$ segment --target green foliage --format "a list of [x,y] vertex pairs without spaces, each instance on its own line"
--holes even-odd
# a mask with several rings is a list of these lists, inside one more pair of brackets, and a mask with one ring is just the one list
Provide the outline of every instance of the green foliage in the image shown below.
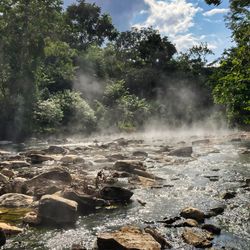
[[214,93],[215,102],[226,106],[228,116],[229,120],[232,124],[249,124],[249,120],[250,114],[249,110],[250,90],[250,49],[246,46],[240,46],[242,47],[235,48],[230,51],[228,51],[224,58],[221,62],[221,67],[217,71],[216,75],[213,76],[214,88],[213,95]]
[[34,121],[36,125],[36,129],[40,132],[47,132],[51,133],[52,132],[56,132],[57,127],[61,124],[63,117],[63,111],[62,111],[60,103],[55,99],[51,98],[43,101],[39,101],[36,108],[34,112]]
[[125,82],[121,80],[108,84],[105,89],[104,94],[103,102],[104,106],[103,106],[98,103],[96,110],[97,114],[103,113],[103,116],[98,116],[102,119],[103,123],[109,126],[115,126],[122,130],[130,131],[142,127],[144,123],[147,119],[151,112],[151,108],[146,99],[142,99],[135,95],[130,94],[128,89],[125,86]]
[[66,89],[71,89],[73,84],[73,80],[75,79],[75,75],[77,67],[73,65],[76,54],[75,50],[71,49],[67,43],[59,41],[53,41],[48,38],[45,41],[44,53],[44,57],[37,69],[35,73],[36,83],[40,90],[46,88],[52,93],[65,90]]

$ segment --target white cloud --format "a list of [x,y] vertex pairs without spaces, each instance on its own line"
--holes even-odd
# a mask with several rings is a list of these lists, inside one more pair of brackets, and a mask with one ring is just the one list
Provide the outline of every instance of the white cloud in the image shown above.
[[[186,34],[183,34],[177,35],[172,39],[175,44],[178,51],[181,51],[186,50],[190,48],[195,45],[199,45],[202,42],[206,42],[207,38],[208,38],[206,35],[196,36],[194,34],[190,33]],[[217,46],[217,41],[212,41],[214,42],[207,42],[207,45],[209,49],[213,50],[217,49],[218,45]]]
[[224,14],[228,12],[228,9],[219,8],[221,9],[217,8],[214,8],[216,9],[213,9],[203,13],[203,16],[207,16],[205,17],[212,16],[218,14]]
[[135,24],[134,26],[139,28],[143,27],[147,27],[151,26],[157,29],[162,33],[166,35],[172,35],[180,33],[187,32],[194,24],[193,19],[197,12],[201,10],[200,8],[191,3],[189,3],[185,0],[169,0],[165,1],[161,0],[160,1],[154,0],[143,0],[149,6],[148,15],[147,19],[143,23]]

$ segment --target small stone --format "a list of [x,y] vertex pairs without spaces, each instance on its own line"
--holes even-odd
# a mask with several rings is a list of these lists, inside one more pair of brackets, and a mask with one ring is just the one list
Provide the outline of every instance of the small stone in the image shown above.
[[184,227],[198,227],[199,223],[197,221],[193,219],[188,219],[184,221],[183,224]]
[[23,222],[26,224],[33,225],[31,226],[36,226],[40,224],[41,224],[41,220],[38,216],[36,212],[32,211],[34,212],[30,212],[25,215],[23,219]]
[[62,147],[58,146],[51,146],[47,149],[43,150],[45,153],[52,154],[61,154],[63,155],[67,153],[68,151],[68,150]]
[[180,214],[183,217],[187,219],[193,219],[197,221],[198,222],[203,222],[205,217],[205,214],[203,212],[196,208],[190,207],[183,209]]
[[7,184],[8,182],[8,177],[4,175],[1,173],[0,174],[0,184]]
[[38,164],[42,163],[46,161],[52,161],[55,159],[51,157],[46,155],[40,154],[32,154],[30,155],[31,163],[34,164]]
[[3,207],[8,207],[12,208],[19,207],[29,207],[33,205],[33,197],[22,194],[14,193],[7,193],[9,194],[5,194],[1,196],[0,197],[0,206]]

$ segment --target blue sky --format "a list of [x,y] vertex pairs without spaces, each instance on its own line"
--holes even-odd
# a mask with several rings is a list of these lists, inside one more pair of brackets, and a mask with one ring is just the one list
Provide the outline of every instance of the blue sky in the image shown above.
[[[224,17],[228,10],[228,0],[224,0],[221,5],[216,7],[207,5],[203,0],[86,0],[86,2],[95,3],[102,8],[102,11],[110,14],[116,27],[121,31],[130,29],[132,26],[141,27],[151,26],[159,30],[162,35],[168,36],[170,40],[174,43],[179,51],[183,51],[195,44],[202,42],[207,42],[209,47],[210,47],[216,55],[209,59],[213,59],[220,56],[224,49],[231,46],[230,30],[226,28],[225,24]],[[76,1],[72,0],[65,0],[64,3],[65,7]]]

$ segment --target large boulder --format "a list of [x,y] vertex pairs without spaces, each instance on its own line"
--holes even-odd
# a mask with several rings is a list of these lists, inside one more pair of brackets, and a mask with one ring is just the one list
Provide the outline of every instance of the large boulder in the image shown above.
[[107,186],[100,190],[100,196],[102,199],[115,201],[120,202],[125,202],[129,201],[133,194],[133,192],[127,189],[120,187],[111,186]]
[[203,222],[205,218],[205,216],[204,212],[203,212],[196,208],[190,207],[186,208],[185,208],[181,211],[180,215],[185,218],[188,219],[193,219],[197,221],[198,222]]
[[101,199],[75,191],[72,189],[67,189],[63,191],[62,191],[60,195],[61,196],[64,198],[72,200],[78,203],[78,211],[82,213],[83,214],[87,214],[96,211],[96,209],[108,205],[108,202],[102,199]]
[[183,147],[170,151],[168,155],[172,156],[183,157],[191,157],[191,156],[193,152],[192,147]]
[[0,197],[0,207],[8,207],[12,208],[25,207],[30,207],[34,205],[33,201],[33,197],[32,196],[28,196],[23,194],[13,193],[7,193],[9,194],[5,194],[1,196]]
[[74,201],[60,197],[56,195],[44,195],[41,199],[39,203],[38,211],[38,215],[41,219],[43,224],[44,223],[54,224],[56,225],[73,224],[76,222],[77,218],[77,203]]
[[44,195],[47,194],[52,194],[63,189],[71,184],[72,178],[68,171],[58,168],[49,171],[41,174],[25,182],[25,183],[27,187],[27,193],[31,194],[39,198]]
[[137,249],[144,250],[160,250],[161,246],[150,234],[145,232],[145,231],[138,228],[136,227],[128,226],[120,229],[119,231],[103,233],[99,234],[97,238],[97,245],[99,250],[133,250]]

